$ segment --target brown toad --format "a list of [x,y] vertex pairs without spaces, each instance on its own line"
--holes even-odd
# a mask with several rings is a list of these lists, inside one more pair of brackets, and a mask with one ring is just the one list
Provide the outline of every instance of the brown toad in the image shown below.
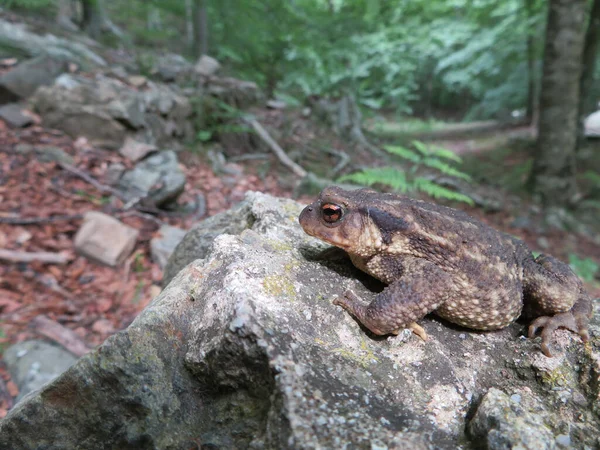
[[477,221],[461,211],[392,194],[382,194],[369,189],[347,191],[337,187],[328,187],[322,191],[317,200],[302,211],[299,220],[305,232],[343,249],[348,253],[353,265],[389,285],[367,305],[350,290],[334,301],[353,315],[376,335],[395,333],[407,326],[424,338],[424,330],[415,322],[431,312],[451,322],[476,330],[493,330],[505,327],[521,316],[537,317],[529,327],[529,336],[533,337],[538,329],[542,329],[542,351],[551,357],[549,345],[553,331],[561,326],[579,334],[584,342],[589,339],[588,324],[592,314],[592,301],[579,279],[565,263],[544,254],[535,258],[523,242]]

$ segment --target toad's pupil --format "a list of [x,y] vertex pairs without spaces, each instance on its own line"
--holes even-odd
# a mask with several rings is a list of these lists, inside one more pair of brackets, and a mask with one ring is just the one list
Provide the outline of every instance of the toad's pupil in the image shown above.
[[341,208],[337,206],[325,206],[323,209],[323,217],[325,221],[330,223],[335,222],[340,219],[341,215]]

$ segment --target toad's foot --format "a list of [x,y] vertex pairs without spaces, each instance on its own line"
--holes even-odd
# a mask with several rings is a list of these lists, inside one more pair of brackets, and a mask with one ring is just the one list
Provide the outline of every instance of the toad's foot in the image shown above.
[[534,320],[530,325],[528,334],[529,338],[533,338],[539,329],[542,329],[541,336],[542,339],[541,348],[544,354],[549,357],[553,357],[550,348],[550,343],[553,332],[559,328],[565,328],[577,334],[582,338],[583,342],[587,342],[589,338],[588,326],[589,322],[589,316],[585,314],[581,314],[570,312],[560,313],[553,316],[541,316]]

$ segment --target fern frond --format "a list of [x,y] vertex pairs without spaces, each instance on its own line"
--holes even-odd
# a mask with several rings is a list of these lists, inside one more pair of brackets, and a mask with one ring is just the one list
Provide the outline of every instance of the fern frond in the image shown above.
[[430,149],[428,145],[420,141],[411,141],[412,145],[424,156],[429,156],[430,154]]
[[468,196],[451,190],[437,184],[427,179],[418,176],[414,181],[414,185],[418,190],[427,194],[434,198],[438,198],[467,203],[472,206],[474,205],[474,201]]
[[442,147],[436,146],[430,146],[429,149],[432,155],[444,159],[450,160],[460,164],[462,162],[462,158],[451,150]]
[[407,182],[405,174],[394,168],[368,168],[361,171],[342,176],[337,180],[340,182],[348,181],[367,186],[371,186],[375,184],[383,184],[389,186],[395,190],[405,193],[411,190],[411,184]]
[[383,147],[387,152],[401,157],[412,162],[417,164],[421,162],[421,156],[411,150],[401,146],[393,146],[389,145]]
[[471,181],[471,177],[467,174],[461,171],[438,159],[434,158],[427,158],[423,160],[423,164],[428,167],[436,169],[441,172],[447,175],[462,179],[466,181]]

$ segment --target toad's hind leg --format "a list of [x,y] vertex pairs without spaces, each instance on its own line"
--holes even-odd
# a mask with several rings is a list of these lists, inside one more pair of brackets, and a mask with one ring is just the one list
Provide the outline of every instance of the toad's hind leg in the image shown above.
[[569,266],[550,256],[541,255],[525,265],[524,289],[525,299],[524,314],[531,316],[538,316],[531,324],[529,328],[529,338],[533,337],[541,328],[542,350],[546,356],[553,356],[549,345],[554,331],[559,328],[565,328],[579,335],[585,343],[589,338],[588,323],[592,315],[592,300],[579,279],[572,271]]
[[367,304],[351,291],[346,291],[344,296],[335,300],[334,304],[341,306],[355,317],[366,327],[377,335],[396,334],[402,329],[408,327],[425,340],[426,335],[421,327],[417,325],[416,321],[433,311],[445,300],[445,294],[450,288],[450,276],[433,264],[419,260],[414,260],[405,266],[402,277],[385,288],[371,303]]

